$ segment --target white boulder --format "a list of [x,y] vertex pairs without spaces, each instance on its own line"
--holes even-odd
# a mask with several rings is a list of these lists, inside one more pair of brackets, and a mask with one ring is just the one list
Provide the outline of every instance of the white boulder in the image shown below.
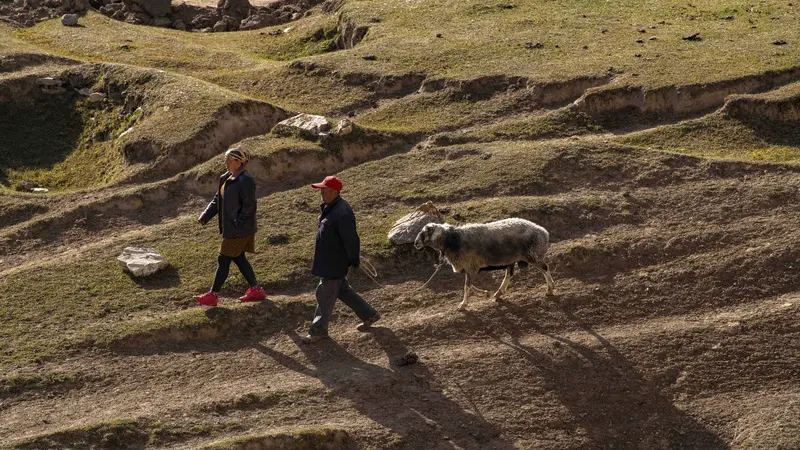
[[126,247],[117,259],[124,271],[130,272],[134,276],[141,277],[151,275],[169,266],[169,262],[155,250],[150,248]]
[[275,126],[277,130],[286,131],[290,132],[295,131],[305,134],[316,136],[328,134],[330,130],[330,125],[326,117],[317,115],[305,114],[299,114],[290,118],[280,122]]
[[415,241],[416,237],[423,227],[429,223],[444,223],[444,218],[432,202],[426,202],[415,211],[403,217],[396,222],[388,234],[388,238],[391,243],[397,245],[412,243]]

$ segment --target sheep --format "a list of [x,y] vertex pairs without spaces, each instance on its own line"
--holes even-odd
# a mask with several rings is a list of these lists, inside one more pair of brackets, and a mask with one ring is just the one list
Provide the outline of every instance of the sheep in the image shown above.
[[461,310],[466,309],[470,288],[489,297],[489,292],[473,286],[472,281],[480,270],[506,269],[505,276],[499,288],[490,298],[495,301],[501,295],[505,293],[512,277],[515,263],[519,263],[521,268],[531,264],[544,275],[547,285],[547,295],[553,295],[554,283],[547,264],[543,260],[549,245],[549,233],[542,227],[530,221],[519,218],[509,218],[484,224],[468,224],[456,227],[448,224],[427,224],[418,234],[414,243],[415,248],[419,250],[427,246],[439,251],[454,272],[465,274],[464,298],[457,308]]

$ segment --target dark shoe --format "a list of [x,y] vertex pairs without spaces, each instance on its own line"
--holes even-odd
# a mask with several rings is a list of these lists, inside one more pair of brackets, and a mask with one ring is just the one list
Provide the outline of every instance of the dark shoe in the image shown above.
[[373,316],[367,319],[356,327],[358,331],[364,332],[369,330],[374,323],[378,321],[381,317],[379,313],[376,312]]
[[329,337],[327,334],[323,335],[318,335],[307,334],[307,335],[302,337],[300,342],[307,345],[312,344],[318,342],[325,339],[328,339]]

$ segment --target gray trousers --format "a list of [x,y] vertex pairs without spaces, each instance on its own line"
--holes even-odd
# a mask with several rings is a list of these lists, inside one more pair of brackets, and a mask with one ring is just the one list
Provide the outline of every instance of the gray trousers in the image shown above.
[[372,317],[376,314],[375,309],[353,290],[346,278],[336,279],[327,279],[321,278],[318,286],[316,290],[316,298],[318,305],[316,309],[313,321],[309,331],[310,335],[327,335],[328,331],[328,325],[334,309],[335,303],[337,298],[351,308],[362,321]]

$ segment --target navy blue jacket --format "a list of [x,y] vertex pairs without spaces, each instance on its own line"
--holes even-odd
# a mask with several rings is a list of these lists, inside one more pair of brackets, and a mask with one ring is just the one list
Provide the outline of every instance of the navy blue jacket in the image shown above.
[[[201,216],[200,221],[204,224],[211,220],[214,216],[218,215],[219,230],[224,238],[233,238],[246,236],[256,233],[257,229],[256,210],[256,187],[254,178],[246,171],[241,171],[234,180],[228,180],[231,174],[227,172],[220,177],[218,191]],[[227,181],[224,193],[220,201],[220,189]]]
[[330,203],[321,205],[321,214],[318,219],[318,228],[316,236],[315,254],[312,269],[313,275],[329,279],[338,279],[346,277],[350,266],[359,267],[360,241],[357,233],[355,216],[351,206],[343,199],[338,197]]

